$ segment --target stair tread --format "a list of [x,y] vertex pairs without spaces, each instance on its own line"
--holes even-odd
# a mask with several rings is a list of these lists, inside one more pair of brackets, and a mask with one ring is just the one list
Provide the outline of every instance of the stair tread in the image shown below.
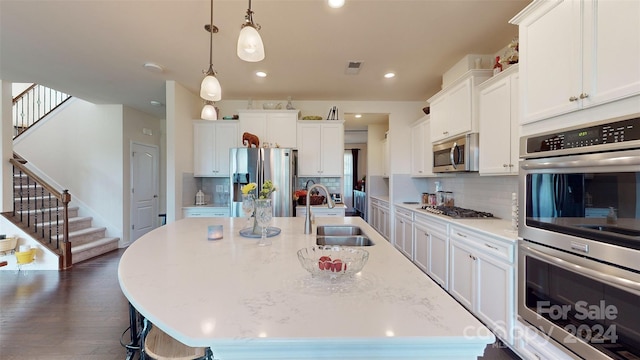
[[[17,215],[18,214],[28,214],[36,212],[43,212],[42,208],[41,208],[37,210],[36,209],[22,210],[16,210]],[[54,207],[53,208],[45,208],[43,209],[47,209],[43,211],[47,212],[51,209],[52,213],[58,210],[60,211],[64,209],[63,207]],[[68,207],[68,210],[79,210],[79,207],[75,206],[73,207]]]
[[[73,231],[69,231],[69,238],[71,239],[74,237],[76,237],[102,231],[106,231],[106,227],[90,227],[82,229]],[[55,239],[59,237],[61,238],[63,235],[61,234],[59,235],[53,235],[51,239]]]
[[72,254],[75,253],[81,252],[92,248],[119,241],[119,237],[106,237],[76,246],[72,246],[71,250]]
[[[91,221],[93,218],[89,216],[78,216],[74,217],[71,217],[68,219],[70,224],[78,222],[87,221],[87,220]],[[54,224],[60,224],[64,223],[64,219],[61,219],[57,221],[48,221],[38,222],[37,225],[38,227],[51,225]]]

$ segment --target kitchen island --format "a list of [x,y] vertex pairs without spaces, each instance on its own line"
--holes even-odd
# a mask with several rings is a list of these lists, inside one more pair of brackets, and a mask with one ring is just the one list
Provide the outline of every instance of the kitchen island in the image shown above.
[[[273,245],[265,247],[257,247],[257,239],[240,237],[239,231],[246,223],[246,218],[188,218],[165,225],[139,238],[124,253],[119,264],[118,273],[121,289],[132,305],[146,318],[179,341],[191,346],[210,346],[216,359],[226,360],[245,359],[474,359],[483,354],[485,346],[496,339],[487,328],[409,261],[365,222],[357,217],[340,218],[316,218],[316,224],[352,224],[360,227],[376,244],[365,248],[370,252],[369,260],[363,270],[352,278],[332,282],[314,278],[299,264],[296,253],[301,248],[315,245],[315,234],[303,235],[304,218],[274,218],[272,225],[281,229],[281,233],[272,238]],[[222,240],[207,240],[207,225],[223,224],[224,234]]]

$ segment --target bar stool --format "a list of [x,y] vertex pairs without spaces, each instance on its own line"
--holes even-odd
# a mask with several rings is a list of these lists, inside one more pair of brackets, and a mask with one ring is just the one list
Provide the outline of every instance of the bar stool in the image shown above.
[[190,347],[178,341],[161,330],[157,327],[153,325],[145,317],[144,321],[143,332],[141,338],[141,359],[144,360],[151,358],[157,360],[214,360],[213,353],[209,347]]

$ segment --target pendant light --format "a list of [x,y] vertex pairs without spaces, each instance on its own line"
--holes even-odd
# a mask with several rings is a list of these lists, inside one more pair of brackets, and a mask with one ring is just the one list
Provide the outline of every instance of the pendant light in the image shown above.
[[201,84],[200,95],[204,100],[211,101],[216,101],[221,100],[221,94],[222,90],[219,82],[215,75],[217,74],[213,68],[212,57],[212,43],[213,33],[217,33],[218,29],[213,23],[213,0],[211,0],[211,13],[210,24],[205,25],[205,30],[210,33],[210,49],[209,68],[207,72],[205,73],[206,75]]
[[205,101],[205,104],[202,110],[201,115],[201,119],[206,120],[217,120],[217,112],[214,106],[214,105],[213,101]]
[[261,28],[259,24],[255,24],[253,20],[253,12],[251,9],[251,0],[249,0],[249,6],[247,10],[247,14],[245,16],[245,21],[241,28],[241,30],[237,44],[237,54],[240,59],[249,62],[257,62],[263,60],[265,56],[264,45],[258,31]]

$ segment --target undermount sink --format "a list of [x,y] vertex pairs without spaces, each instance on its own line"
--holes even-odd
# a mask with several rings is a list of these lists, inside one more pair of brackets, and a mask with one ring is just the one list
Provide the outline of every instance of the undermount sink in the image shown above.
[[316,245],[330,245],[353,246],[369,246],[374,245],[374,242],[366,236],[360,227],[351,225],[323,225],[317,227],[316,234]]
[[374,242],[366,236],[358,235],[329,236],[322,236],[318,235],[316,238],[316,245],[329,245],[352,246],[370,246],[374,245]]
[[361,235],[364,233],[360,227],[351,225],[322,225],[317,227],[317,231],[316,232],[318,236],[340,236],[357,235]]

